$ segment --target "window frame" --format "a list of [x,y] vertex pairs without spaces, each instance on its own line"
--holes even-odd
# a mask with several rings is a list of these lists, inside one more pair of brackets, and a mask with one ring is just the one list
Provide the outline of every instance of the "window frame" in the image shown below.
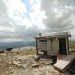
[[42,39],[38,41],[40,42],[38,43],[46,44],[47,42],[47,40]]

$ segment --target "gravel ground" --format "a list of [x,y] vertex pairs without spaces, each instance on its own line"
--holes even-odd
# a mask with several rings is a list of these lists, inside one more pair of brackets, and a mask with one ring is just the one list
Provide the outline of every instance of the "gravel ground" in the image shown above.
[[[55,70],[51,64],[51,60],[49,59],[40,58],[38,61],[35,61],[35,57],[37,57],[36,54],[36,52],[35,47],[21,47],[23,48],[18,49],[20,48],[13,49],[11,52],[7,53],[6,52],[1,54],[0,55],[0,75],[72,75],[67,72],[65,72],[65,74],[58,72],[60,71]],[[18,52],[20,53],[17,53]]]

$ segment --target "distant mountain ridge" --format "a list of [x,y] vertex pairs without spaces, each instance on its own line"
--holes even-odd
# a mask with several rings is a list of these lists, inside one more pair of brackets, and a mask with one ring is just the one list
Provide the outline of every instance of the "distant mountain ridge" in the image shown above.
[[[17,48],[29,46],[36,46],[36,42],[34,41],[30,41],[32,42],[0,42],[0,50],[5,50],[7,47],[12,46],[13,48]],[[75,40],[69,40],[69,42],[75,42]]]
[[7,47],[12,46],[13,48],[17,48],[29,46],[35,46],[35,41],[31,41],[33,42],[0,42],[0,50],[5,50]]

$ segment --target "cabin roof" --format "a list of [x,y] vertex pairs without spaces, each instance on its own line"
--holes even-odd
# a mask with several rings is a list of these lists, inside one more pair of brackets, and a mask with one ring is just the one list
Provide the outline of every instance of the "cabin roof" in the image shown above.
[[42,34],[41,36],[37,36],[33,38],[56,38],[67,37],[71,37],[71,36],[70,32],[59,32],[55,33],[50,33]]

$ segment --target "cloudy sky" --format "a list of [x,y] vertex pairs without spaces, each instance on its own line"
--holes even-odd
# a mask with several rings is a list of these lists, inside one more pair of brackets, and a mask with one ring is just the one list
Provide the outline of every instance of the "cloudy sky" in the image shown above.
[[74,33],[75,29],[75,0],[0,0],[0,42],[8,42],[25,41],[32,41],[34,40],[33,37],[38,35],[38,33],[56,32],[67,31],[71,32],[72,36],[72,40],[73,39],[75,38],[75,31]]

